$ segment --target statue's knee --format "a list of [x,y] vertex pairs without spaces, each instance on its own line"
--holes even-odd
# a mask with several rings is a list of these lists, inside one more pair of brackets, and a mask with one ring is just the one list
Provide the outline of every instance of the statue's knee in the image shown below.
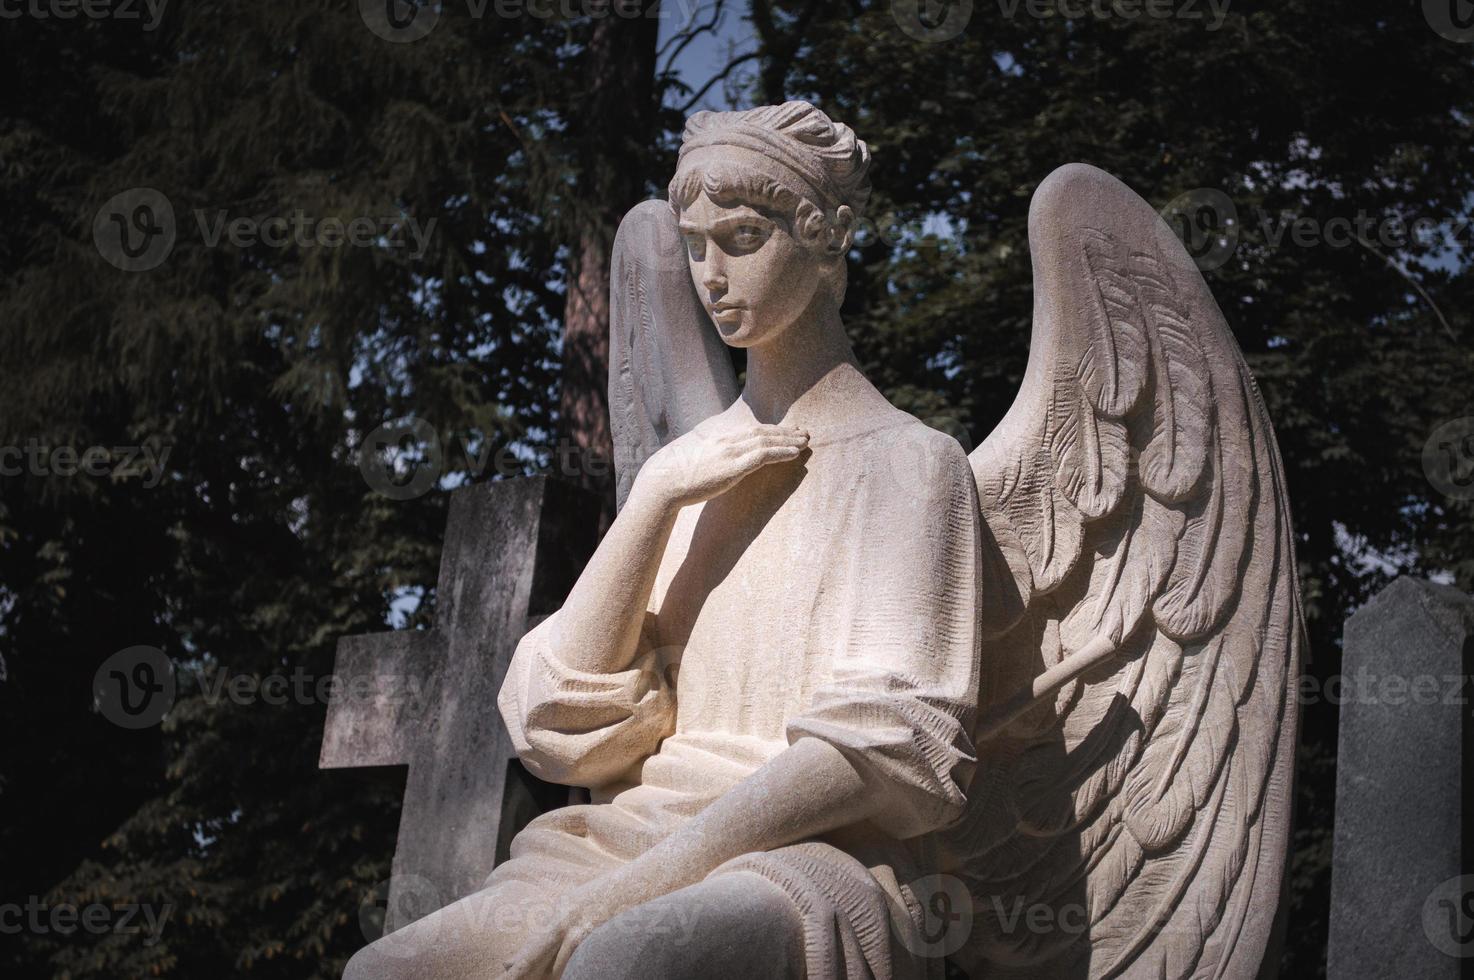
[[658,977],[662,980],[683,980],[690,975],[688,957],[689,952],[677,938],[653,931],[647,909],[627,912],[593,931],[581,944],[567,965],[563,980],[632,980]]
[[763,976],[777,978],[803,976],[802,928],[794,908],[782,890],[756,875],[742,873],[719,876],[624,912],[589,934],[570,961],[564,980],[622,980],[628,978],[723,980],[728,977]]
[[391,969],[396,961],[385,957],[370,945],[359,950],[349,961],[342,976],[342,980],[393,980],[397,974]]
[[435,944],[427,941],[433,938],[419,923],[378,939],[358,951],[350,960],[343,973],[343,980],[413,980],[430,975],[443,976],[445,971],[437,972],[438,966]]

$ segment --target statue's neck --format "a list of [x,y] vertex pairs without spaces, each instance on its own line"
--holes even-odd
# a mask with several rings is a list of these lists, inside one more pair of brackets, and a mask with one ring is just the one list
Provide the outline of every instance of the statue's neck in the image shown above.
[[862,375],[837,310],[828,308],[806,316],[766,343],[748,350],[746,385],[741,396],[759,421],[773,423],[781,421],[803,425],[833,422],[835,413],[844,411],[843,392],[859,387],[871,387]]

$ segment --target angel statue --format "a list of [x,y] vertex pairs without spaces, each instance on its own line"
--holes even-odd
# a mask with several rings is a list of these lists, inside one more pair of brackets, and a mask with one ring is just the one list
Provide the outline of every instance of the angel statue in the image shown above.
[[[1084,164],[1060,167],[1036,189],[1028,222],[1036,293],[1032,345],[1021,390],[1001,425],[969,456],[956,439],[893,407],[862,373],[840,319],[847,259],[869,193],[867,144],[810,104],[796,103],[690,117],[667,200],[637,205],[623,221],[613,251],[610,392],[620,511],[562,608],[521,639],[498,702],[524,766],[544,780],[589,788],[593,802],[550,811],[528,824],[481,890],[369,946],[350,962],[348,978],[920,978],[958,971],[985,977],[1255,977],[1269,954],[1286,864],[1296,717],[1289,691],[1303,641],[1282,462],[1258,390],[1199,271],[1154,210],[1115,178]],[[725,344],[747,350],[740,391]]]

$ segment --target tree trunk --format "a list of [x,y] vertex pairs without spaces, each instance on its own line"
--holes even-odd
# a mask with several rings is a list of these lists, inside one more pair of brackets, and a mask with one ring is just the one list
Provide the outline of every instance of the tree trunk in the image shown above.
[[654,77],[656,57],[658,0],[639,0],[639,16],[621,16],[619,12],[636,6],[627,0],[612,0],[608,16],[594,20],[584,61],[588,95],[573,135],[578,140],[576,237],[570,244],[563,337],[563,361],[560,406],[566,450],[559,458],[576,461],[571,475],[581,484],[599,492],[606,499],[604,525],[613,515],[613,451],[608,411],[609,263],[614,234],[624,213],[644,196],[645,173],[655,135]]

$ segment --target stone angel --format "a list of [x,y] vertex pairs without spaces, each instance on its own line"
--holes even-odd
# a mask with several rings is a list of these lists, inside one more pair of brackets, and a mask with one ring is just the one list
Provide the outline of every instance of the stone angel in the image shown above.
[[[863,374],[840,322],[848,254],[869,194],[869,149],[851,130],[805,102],[690,117],[667,200],[638,205],[620,227],[612,267],[610,402],[617,453],[620,512],[562,608],[521,640],[498,703],[524,765],[545,780],[590,788],[592,802],[548,812],[523,829],[483,890],[362,951],[347,977],[940,978],[947,962],[972,975],[1018,977],[1255,977],[1270,948],[1287,854],[1301,629],[1292,537],[1281,462],[1258,390],[1200,273],[1155,212],[1115,178],[1083,164],[1059,168],[1035,192],[1028,221],[1036,297],[1031,351],[1023,386],[1006,418],[974,452],[891,405]],[[747,350],[740,391],[725,344]]]

